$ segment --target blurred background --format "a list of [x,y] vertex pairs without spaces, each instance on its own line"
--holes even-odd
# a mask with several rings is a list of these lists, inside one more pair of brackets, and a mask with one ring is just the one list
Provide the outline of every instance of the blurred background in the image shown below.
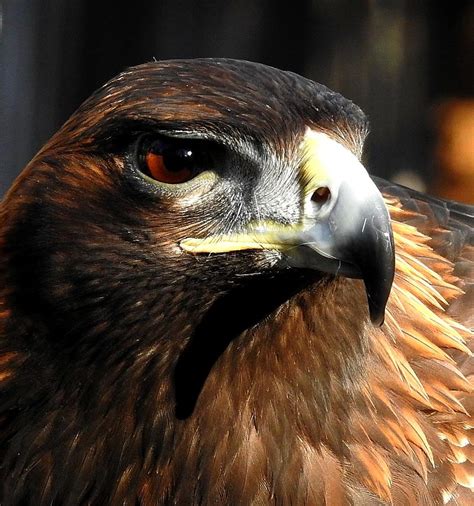
[[323,83],[350,98],[365,110],[371,120],[371,132],[366,149],[366,161],[370,172],[432,193],[467,202],[474,202],[474,2],[470,0],[433,1],[427,0],[293,0],[289,3],[270,0],[137,0],[122,3],[108,0],[0,0],[0,197],[23,166],[90,93],[125,67],[156,59],[210,56],[248,59],[291,70]]

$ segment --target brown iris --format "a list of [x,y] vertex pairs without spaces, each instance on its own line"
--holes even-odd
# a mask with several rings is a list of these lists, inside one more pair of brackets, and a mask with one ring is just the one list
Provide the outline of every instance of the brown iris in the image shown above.
[[192,163],[193,154],[191,150],[180,150],[174,153],[163,153],[161,154],[150,151],[146,153],[145,160],[147,170],[152,178],[162,183],[175,184],[183,183],[193,178],[194,174]]
[[176,160],[164,154],[160,154],[149,151],[145,157],[145,162],[150,176],[161,183],[175,184],[184,183],[193,178],[194,174],[190,164],[191,160],[185,160],[191,157],[184,157],[180,160]]

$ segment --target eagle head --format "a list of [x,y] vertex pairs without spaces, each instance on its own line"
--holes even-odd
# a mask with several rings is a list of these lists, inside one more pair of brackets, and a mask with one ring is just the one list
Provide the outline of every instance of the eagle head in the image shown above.
[[[389,216],[382,198],[360,161],[368,124],[358,106],[322,85],[293,74],[254,63],[222,59],[152,62],[124,71],[92,95],[37,154],[8,193],[1,207],[2,334],[11,358],[11,389],[5,391],[2,421],[5,441],[3,480],[9,497],[21,499],[41,489],[42,500],[122,502],[130,490],[154,504],[170,497],[198,497],[201,493],[182,481],[193,473],[211,472],[225,453],[239,458],[242,445],[253,441],[254,431],[232,440],[233,425],[244,417],[257,429],[271,426],[251,452],[263,445],[279,461],[293,458],[290,444],[279,455],[278,440],[293,426],[292,440],[315,429],[318,438],[334,450],[338,437],[329,438],[326,414],[337,398],[341,420],[352,386],[362,378],[366,329],[382,322],[394,274],[394,248]],[[73,488],[64,476],[76,476]],[[219,450],[219,441],[227,441],[225,450]]]

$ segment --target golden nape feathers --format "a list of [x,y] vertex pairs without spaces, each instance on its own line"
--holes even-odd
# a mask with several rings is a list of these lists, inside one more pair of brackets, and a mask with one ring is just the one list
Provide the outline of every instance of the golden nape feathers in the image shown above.
[[472,428],[473,392],[474,259],[472,207],[439,200],[369,176],[360,159],[368,126],[363,111],[344,97],[301,76],[253,63],[218,58],[148,63],[125,71],[92,95],[28,164],[0,205],[0,502],[3,506],[22,505],[292,504],[323,505],[469,505],[473,503],[474,457]]
[[[450,315],[449,306],[465,295],[458,285],[464,285],[453,273],[454,265],[430,247],[431,238],[411,224],[421,217],[416,212],[405,210],[397,199],[387,196],[386,201],[391,215],[395,241],[397,247],[396,272],[391,295],[387,306],[385,325],[371,334],[372,339],[370,347],[376,356],[373,368],[369,368],[364,406],[357,414],[354,431],[358,432],[359,445],[354,453],[354,471],[369,490],[386,501],[396,504],[430,504],[430,487],[441,488],[444,503],[460,504],[469,497],[474,486],[474,479],[472,417],[468,411],[473,394],[473,361],[470,350],[474,344],[472,332],[460,323],[461,318],[454,319]],[[472,247],[468,245],[462,253],[472,255]],[[421,481],[417,487],[412,487],[416,480]],[[430,482],[435,471],[436,482]],[[412,476],[407,481],[408,467]],[[470,317],[468,308],[464,315]]]

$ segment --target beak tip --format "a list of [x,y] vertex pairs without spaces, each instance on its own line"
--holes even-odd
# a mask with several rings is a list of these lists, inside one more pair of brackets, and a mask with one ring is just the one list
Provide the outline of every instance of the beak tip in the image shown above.
[[373,325],[379,327],[383,325],[387,303],[390,295],[394,277],[394,250],[392,247],[391,252],[392,259],[383,259],[379,264],[375,264],[375,268],[371,273],[365,272],[364,280],[368,302],[370,318]]
[[374,326],[380,327],[384,324],[385,311],[380,311],[374,312],[370,311],[370,317],[371,321]]

